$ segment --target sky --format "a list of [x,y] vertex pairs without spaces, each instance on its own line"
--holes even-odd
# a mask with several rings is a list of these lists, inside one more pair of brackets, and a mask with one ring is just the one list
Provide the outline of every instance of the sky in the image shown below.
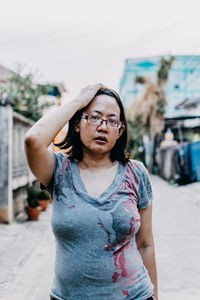
[[75,97],[81,88],[93,83],[100,82],[119,92],[120,81],[123,74],[125,60],[129,58],[159,55],[194,54],[200,54],[200,20],[199,16],[200,6],[199,0],[124,0],[55,0],[0,0],[0,64],[11,69],[16,69],[16,64],[24,64],[27,71],[37,72],[37,80],[41,82],[64,82],[69,91],[66,97]]

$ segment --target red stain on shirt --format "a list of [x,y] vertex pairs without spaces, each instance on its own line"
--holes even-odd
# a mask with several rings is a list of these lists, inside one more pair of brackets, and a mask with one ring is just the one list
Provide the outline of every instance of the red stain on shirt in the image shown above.
[[64,204],[64,205],[71,209],[76,207],[74,206],[76,205],[69,205],[65,203]]
[[130,296],[128,292],[128,290],[122,290],[123,295]]
[[121,251],[114,252],[114,264],[117,270],[119,270],[121,274],[118,274],[122,277],[126,277],[127,276],[126,265],[125,252],[124,254],[125,249],[123,246],[123,248],[119,250]]
[[62,175],[65,173],[67,173],[70,169],[70,167],[68,159],[65,159],[63,163],[62,168],[59,170],[59,174]]
[[122,277],[126,277],[127,276],[127,272],[125,266],[126,262],[124,250],[126,248],[123,248],[120,254],[119,258],[118,262],[119,260],[119,263],[121,271],[121,275]]
[[117,272],[114,272],[113,277],[112,275],[113,282],[116,282],[118,277],[121,275]]
[[107,251],[107,253],[110,249],[110,245],[109,244],[105,244],[104,247],[104,251]]

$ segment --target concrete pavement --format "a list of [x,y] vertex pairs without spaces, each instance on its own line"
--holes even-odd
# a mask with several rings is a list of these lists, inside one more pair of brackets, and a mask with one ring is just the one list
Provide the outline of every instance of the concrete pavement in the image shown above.
[[200,300],[200,260],[199,256],[200,246],[200,220],[199,216],[200,212],[200,182],[178,187],[179,186],[171,186],[166,182],[156,176],[151,176],[154,192],[154,207],[153,220],[158,269],[159,290],[160,300]]
[[[200,300],[200,263],[199,253],[200,243],[200,182],[180,187],[176,186],[171,186],[166,182],[156,176],[151,176],[154,194],[153,215],[153,221],[157,261],[159,285],[159,300]],[[55,253],[53,236],[50,225],[51,205],[47,211],[41,213],[39,222],[14,223],[11,225],[0,224],[0,300],[48,300],[52,277]]]
[[40,214],[40,219],[38,222],[30,221],[23,223],[14,223],[11,225],[0,225],[0,300],[44,300],[49,299],[49,292],[53,273],[54,253],[55,253],[53,237],[49,223],[51,211],[51,207],[49,207],[47,211]]

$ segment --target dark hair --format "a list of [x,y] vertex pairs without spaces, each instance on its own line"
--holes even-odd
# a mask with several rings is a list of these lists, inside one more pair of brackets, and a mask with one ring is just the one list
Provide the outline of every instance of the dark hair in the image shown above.
[[[54,145],[60,147],[60,149],[68,149],[67,154],[68,154],[70,159],[72,160],[77,159],[75,160],[81,161],[83,158],[83,150],[79,132],[76,132],[75,127],[75,126],[79,120],[80,120],[83,113],[87,108],[90,105],[91,101],[87,106],[77,111],[69,121],[68,133],[67,134],[63,141],[59,143],[54,143]],[[98,95],[107,95],[113,97],[116,101],[120,109],[120,119],[124,124],[125,128],[122,134],[116,142],[113,148],[111,149],[110,156],[111,161],[115,161],[116,160],[121,161],[124,165],[128,160],[128,158],[126,158],[125,151],[126,146],[127,142],[127,124],[124,110],[122,102],[119,96],[114,90],[109,89],[105,89],[103,90],[98,90],[98,91],[94,97],[94,98]]]

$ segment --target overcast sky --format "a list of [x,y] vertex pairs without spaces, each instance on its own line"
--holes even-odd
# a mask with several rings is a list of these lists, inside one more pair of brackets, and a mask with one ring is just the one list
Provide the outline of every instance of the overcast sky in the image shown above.
[[200,54],[200,4],[199,0],[137,0],[58,0],[0,0],[0,64],[13,69],[16,63],[24,64],[33,71],[38,70],[40,80],[54,82],[63,81],[70,90],[70,98],[78,93],[81,87],[97,82],[101,82],[118,91],[121,77],[123,72],[125,58],[145,56],[175,54]]

